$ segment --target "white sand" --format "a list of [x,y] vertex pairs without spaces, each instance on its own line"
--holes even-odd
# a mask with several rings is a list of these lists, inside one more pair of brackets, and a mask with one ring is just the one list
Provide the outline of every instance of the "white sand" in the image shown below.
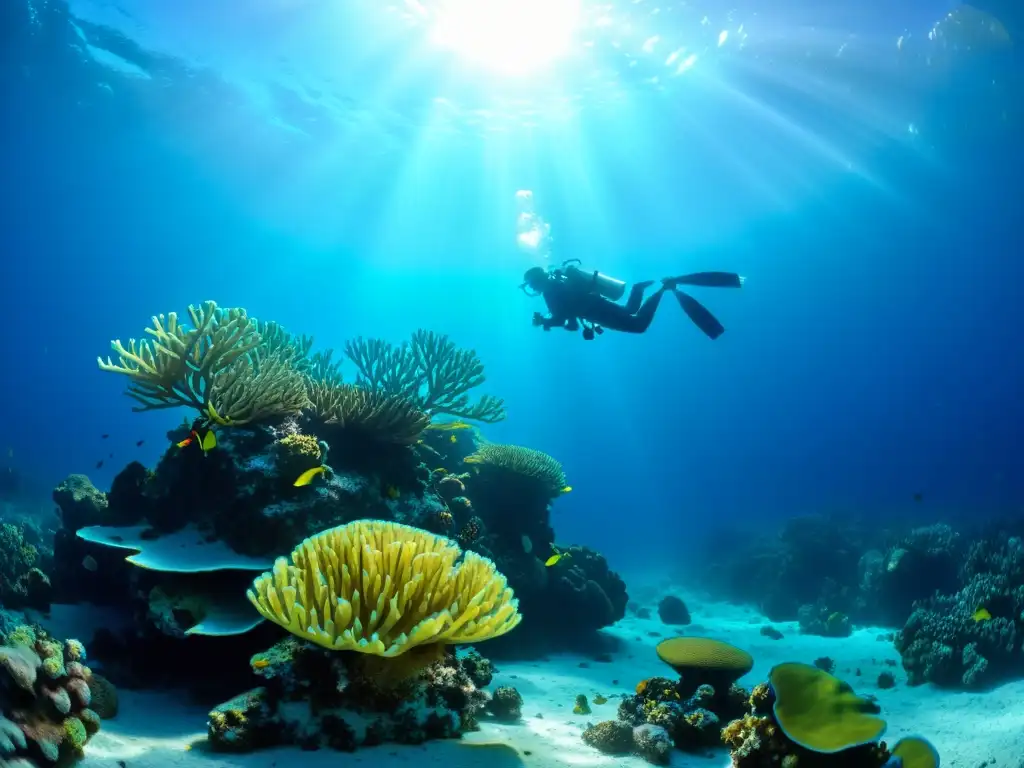
[[[513,726],[484,723],[481,731],[458,741],[431,742],[419,747],[384,746],[347,754],[324,750],[306,753],[295,749],[275,749],[247,755],[214,755],[187,747],[205,735],[206,711],[171,694],[122,691],[121,714],[90,742],[82,768],[113,768],[120,759],[130,768],[182,766],[269,768],[334,766],[372,761],[377,768],[386,760],[389,768],[413,764],[427,768],[514,768],[521,763],[535,768],[615,765],[634,768],[648,765],[638,758],[610,758],[584,746],[579,736],[586,723],[615,718],[617,697],[600,706],[593,703],[593,696],[630,693],[638,680],[671,673],[653,653],[657,641],[675,632],[660,623],[651,603],[654,618],[645,620],[629,617],[608,632],[623,640],[623,649],[607,664],[572,655],[556,656],[544,661],[501,664],[493,685],[514,684],[525,699],[523,723]],[[774,624],[786,636],[777,642],[758,634],[764,621],[750,609],[689,598],[694,623],[684,628],[684,634],[714,636],[749,650],[757,661],[744,683],[750,685],[763,680],[772,665],[789,660],[810,662],[824,654],[837,660],[837,674],[851,682],[859,693],[876,695],[890,727],[885,739],[891,743],[907,733],[925,735],[937,746],[946,767],[979,768],[985,761],[999,768],[1024,767],[1024,681],[1011,683],[984,694],[945,692],[929,686],[907,688],[901,666],[886,666],[885,659],[899,660],[890,642],[876,639],[885,629],[859,629],[850,638],[830,639],[799,635],[795,623]],[[687,755],[675,750],[671,765],[683,767],[722,768],[729,762],[725,751],[709,755]],[[592,715],[578,716],[572,713],[574,696],[583,692],[591,699]],[[880,671],[892,671],[898,683],[894,689],[878,690],[875,682]],[[500,743],[509,747],[480,748],[485,743]]]

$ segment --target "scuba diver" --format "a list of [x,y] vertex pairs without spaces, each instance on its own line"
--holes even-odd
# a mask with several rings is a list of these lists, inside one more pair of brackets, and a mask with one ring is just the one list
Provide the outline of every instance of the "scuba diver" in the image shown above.
[[717,339],[725,330],[719,321],[698,301],[677,288],[681,285],[736,288],[742,286],[743,278],[736,274],[724,272],[703,272],[662,279],[660,288],[644,301],[644,291],[656,281],[645,281],[634,284],[625,305],[617,303],[625,293],[626,283],[596,271],[586,271],[580,267],[580,259],[564,261],[560,268],[546,270],[542,267],[534,267],[527,271],[520,289],[530,297],[543,296],[550,314],[546,316],[536,311],[533,316],[533,325],[541,327],[546,331],[558,326],[574,332],[582,327],[584,339],[591,340],[608,329],[631,333],[643,333],[650,325],[664,293],[671,291],[688,317],[711,339]]

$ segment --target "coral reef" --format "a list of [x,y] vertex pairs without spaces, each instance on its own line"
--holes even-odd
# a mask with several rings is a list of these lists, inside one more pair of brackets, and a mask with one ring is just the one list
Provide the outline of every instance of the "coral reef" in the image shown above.
[[618,709],[618,720],[601,723],[584,733],[584,742],[611,755],[633,752],[656,764],[667,763],[672,746],[691,751],[720,744],[721,722],[741,715],[747,705],[748,693],[734,682],[751,669],[752,658],[740,649],[710,638],[675,638],[658,645],[658,656],[681,675],[677,680],[656,677],[641,681],[636,685],[635,694],[623,697]]
[[960,569],[962,586],[952,594],[938,594],[916,603],[902,630],[896,634],[895,642],[911,685],[932,682],[940,685],[976,689],[990,686],[1010,677],[1024,675],[1024,656],[1019,639],[1024,633],[1024,541],[1016,536],[998,535],[971,543]]
[[19,758],[27,760],[26,765],[69,764],[81,756],[88,741],[100,728],[100,715],[91,707],[94,684],[92,673],[85,665],[85,648],[75,640],[61,642],[30,626],[23,625],[8,633],[0,650],[0,737],[0,765],[16,765]]
[[981,689],[1024,674],[1024,652],[1019,641],[1024,630],[1024,533],[1018,523],[988,524],[968,534],[943,523],[892,531],[837,518],[814,517],[789,520],[777,541],[761,544],[738,542],[728,556],[703,565],[717,591],[730,599],[743,599],[757,604],[771,617],[799,620],[802,632],[833,637],[848,636],[856,620],[902,627],[893,637],[911,686],[927,682],[958,688]]
[[52,592],[52,587],[47,573],[52,570],[53,553],[45,542],[43,533],[38,524],[29,520],[0,523],[0,604],[9,609],[33,608],[45,611],[49,610]]
[[814,768],[882,768],[894,756],[899,757],[907,768],[939,768],[938,754],[927,740],[919,737],[906,737],[891,748],[879,740],[885,729],[885,721],[878,716],[879,708],[869,700],[855,695],[847,684],[810,665],[787,663],[776,666],[770,673],[770,684],[758,684],[751,694],[746,713],[726,725],[721,732],[721,738],[730,751],[732,765],[738,768],[769,768],[803,766]]
[[[55,540],[54,586],[61,600],[87,600],[129,608],[134,626],[103,631],[92,645],[115,681],[149,684],[186,678],[189,685],[238,691],[237,681],[251,673],[243,658],[274,641],[277,623],[304,634],[375,652],[498,636],[520,621],[511,593],[535,618],[505,647],[518,654],[585,642],[624,615],[626,587],[600,554],[580,547],[560,546],[561,561],[547,568],[556,541],[549,517],[552,501],[570,490],[555,458],[518,448],[511,463],[488,462],[490,446],[466,420],[492,422],[505,417],[498,398],[475,395],[485,379],[477,353],[459,348],[448,337],[420,330],[404,345],[356,338],[344,347],[355,374],[346,378],[331,351],[312,352],[313,340],[249,316],[245,310],[208,303],[189,308],[188,319],[157,315],[144,342],[114,343],[114,360],[100,361],[101,368],[122,374],[139,411],[182,406],[192,412],[167,435],[167,449],[154,468],[129,463],[105,494],[82,475],[71,476],[54,491],[63,524]],[[369,602],[361,552],[336,570],[326,558],[340,551],[319,534],[359,522],[372,520],[392,531],[419,529],[417,544],[447,542],[397,563],[389,560],[393,541],[377,549],[381,591]],[[450,594],[438,589],[423,607],[416,591],[442,570],[461,580]],[[314,561],[297,554],[274,565],[279,553],[315,548],[316,569],[298,572]],[[203,660],[189,667],[177,647],[186,640]],[[144,645],[166,659],[160,665],[138,650]],[[344,600],[324,611],[325,593]],[[325,587],[316,580],[333,574],[338,580]],[[391,572],[406,565],[417,573]]]
[[244,752],[272,746],[291,745],[307,749],[326,747],[343,751],[390,742],[416,745],[430,739],[452,738],[477,727],[477,720],[492,700],[475,685],[467,669],[455,653],[441,649],[440,655],[407,664],[418,649],[398,658],[380,658],[352,652],[333,652],[290,637],[252,660],[251,666],[264,685],[239,695],[211,710],[208,723],[209,744],[215,751]]

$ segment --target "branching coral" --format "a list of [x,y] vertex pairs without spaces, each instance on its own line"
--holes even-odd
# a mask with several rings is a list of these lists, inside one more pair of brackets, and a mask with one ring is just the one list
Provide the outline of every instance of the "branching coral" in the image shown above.
[[473,454],[465,458],[464,462],[502,473],[507,476],[513,476],[528,486],[550,498],[555,498],[566,490],[566,478],[561,464],[555,459],[544,452],[520,446],[486,443],[479,446]]
[[[240,308],[221,309],[212,300],[188,309],[192,327],[180,322],[176,312],[152,317],[152,327],[146,329],[152,340],[130,340],[127,348],[118,339],[111,343],[119,362],[97,358],[100,369],[123,374],[130,378],[128,394],[140,403],[137,411],[189,406],[223,424],[241,424],[299,411],[307,405],[305,382],[295,361],[303,358],[308,346],[306,340],[296,341],[276,324],[261,324]],[[261,327],[268,335],[266,339],[260,333]]]
[[416,403],[419,408],[430,415],[446,414],[492,424],[505,418],[503,401],[487,394],[471,403],[469,392],[485,382],[483,365],[475,351],[458,348],[446,335],[420,330],[413,334],[411,342],[395,345],[382,340],[358,338],[346,343],[346,353],[359,369],[357,384],[368,389],[401,396]]
[[308,391],[314,416],[330,424],[334,424],[378,442],[405,445],[414,443],[430,422],[430,416],[419,408],[415,402],[403,396],[364,386],[328,382],[308,379]]
[[352,650],[391,658],[427,643],[470,643],[503,635],[519,624],[518,604],[506,582],[491,561],[472,552],[463,553],[453,541],[408,526],[380,521],[356,521],[307,538],[292,552],[292,565],[284,558],[277,558],[273,571],[257,578],[247,596],[260,614],[298,636],[334,650]]

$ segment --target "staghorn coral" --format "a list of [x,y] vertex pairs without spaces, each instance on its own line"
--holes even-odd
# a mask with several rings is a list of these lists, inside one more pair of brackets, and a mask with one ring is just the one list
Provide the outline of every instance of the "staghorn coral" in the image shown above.
[[320,381],[308,379],[308,390],[314,417],[329,424],[335,424],[349,432],[358,434],[376,442],[409,445],[415,442],[430,422],[430,417],[412,400],[405,396],[363,386]]
[[260,355],[258,347],[251,356],[239,358],[223,372],[216,376],[212,385],[207,410],[214,422],[227,426],[236,426],[266,419],[298,413],[309,404],[304,377],[295,369],[286,353],[277,352],[267,355]]
[[111,345],[119,360],[97,358],[100,369],[126,375],[130,378],[127,394],[140,403],[134,410],[141,411],[182,406],[192,407],[221,424],[236,425],[297,412],[308,404],[303,376],[292,362],[300,355],[290,343],[284,345],[277,326],[262,326],[273,329],[266,344],[260,334],[260,324],[240,308],[221,309],[212,301],[205,301],[200,308],[188,307],[192,327],[179,322],[177,312],[152,317],[152,327],[146,329],[152,340],[130,340],[127,348],[117,339]]
[[28,765],[39,765],[36,761],[41,756],[43,763],[67,764],[80,757],[89,738],[99,730],[100,718],[91,707],[92,672],[82,664],[84,650],[78,641],[59,642],[28,626],[22,626],[8,636],[8,644],[0,648],[0,686],[6,691],[0,701],[0,765],[8,758],[15,765],[18,759],[29,759]]
[[379,521],[356,521],[307,538],[292,552],[292,563],[278,557],[272,572],[258,577],[247,595],[260,614],[301,637],[328,648],[393,657],[425,643],[469,643],[503,635],[519,624],[518,604],[506,582],[491,561],[472,552],[463,553],[454,541],[405,525]]
[[563,493],[566,487],[566,478],[560,463],[544,452],[520,446],[489,443],[479,446],[474,453],[463,459],[466,463],[476,465],[482,471],[490,471],[515,479],[517,485],[521,485],[525,489],[552,499]]
[[346,354],[359,369],[358,385],[368,389],[403,397],[414,402],[419,408],[431,416],[445,414],[492,424],[505,418],[503,401],[487,394],[474,403],[470,401],[469,392],[485,382],[483,367],[475,351],[460,349],[447,336],[417,329],[410,342],[397,345],[378,339],[357,338],[346,344]]

